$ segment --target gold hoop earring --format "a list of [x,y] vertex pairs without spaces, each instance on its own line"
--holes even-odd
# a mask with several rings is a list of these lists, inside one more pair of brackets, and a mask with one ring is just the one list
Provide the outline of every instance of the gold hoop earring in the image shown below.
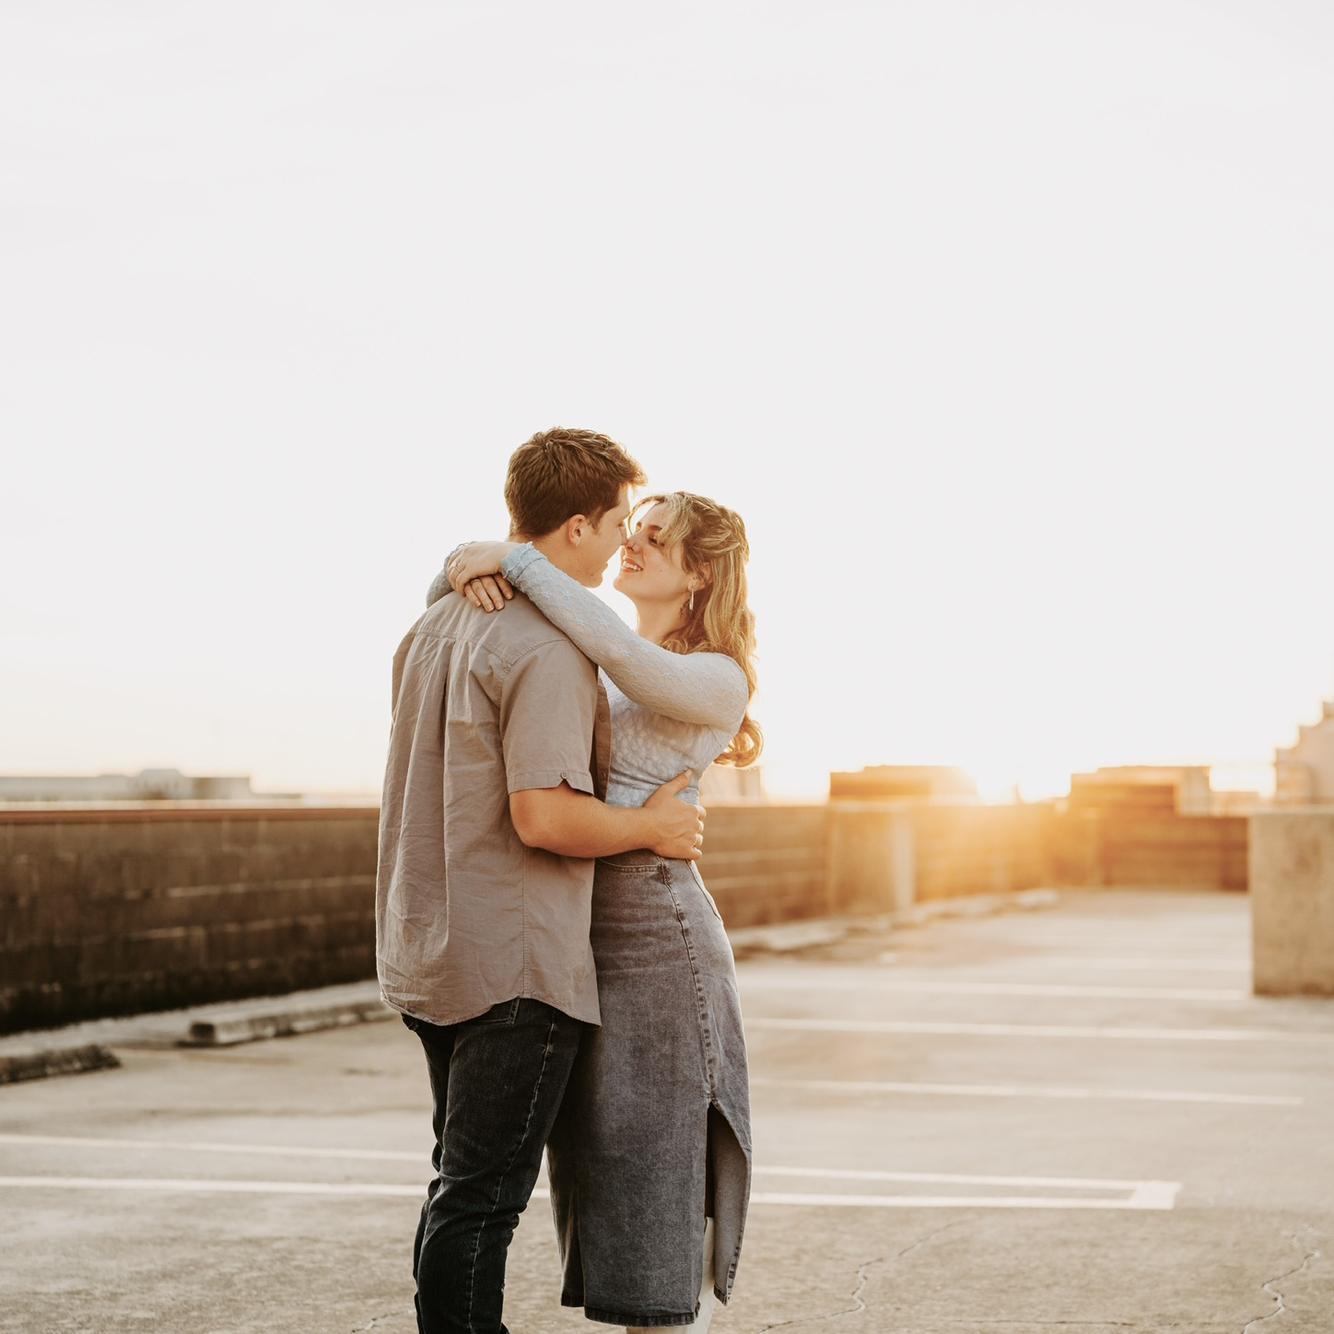
[[694,597],[695,591],[693,587],[690,591],[690,596],[688,604],[688,611],[693,613],[694,605]]

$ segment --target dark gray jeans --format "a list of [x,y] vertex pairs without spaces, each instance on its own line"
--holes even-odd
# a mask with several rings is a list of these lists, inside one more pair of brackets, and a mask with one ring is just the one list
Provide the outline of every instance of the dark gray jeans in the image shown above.
[[477,1018],[443,1027],[406,1015],[402,1019],[423,1043],[433,1098],[434,1168],[415,1238],[413,1263],[418,1328],[421,1334],[509,1334],[501,1316],[508,1245],[534,1187],[544,1147],[562,1098],[585,1025],[540,1001],[518,997],[499,1003]]

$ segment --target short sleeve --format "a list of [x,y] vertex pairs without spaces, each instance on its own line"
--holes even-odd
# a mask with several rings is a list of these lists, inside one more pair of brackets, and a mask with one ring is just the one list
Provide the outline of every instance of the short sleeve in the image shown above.
[[591,765],[598,690],[595,666],[568,641],[553,641],[531,650],[512,667],[506,676],[500,703],[500,731],[508,792],[555,787],[566,781],[572,789],[592,795],[595,791]]

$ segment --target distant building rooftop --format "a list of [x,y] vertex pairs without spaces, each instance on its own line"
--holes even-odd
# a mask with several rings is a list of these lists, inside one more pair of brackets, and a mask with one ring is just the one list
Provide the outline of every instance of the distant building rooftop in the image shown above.
[[763,802],[768,799],[762,765],[754,765],[740,768],[729,765],[710,764],[703,772],[700,783],[700,799],[706,806],[711,803],[754,802]]
[[1322,704],[1322,716],[1315,723],[1300,725],[1297,743],[1289,747],[1278,749],[1275,754],[1275,804],[1334,804],[1334,700],[1324,700]]
[[1215,810],[1208,765],[1126,765],[1101,767],[1090,773],[1072,774],[1067,809],[1076,810],[1108,809],[1150,811],[1160,811],[1167,814],[1208,814]]
[[175,768],[152,768],[133,774],[65,775],[0,775],[0,801],[13,802],[118,802],[202,800],[252,801],[256,798],[249,775],[187,775]]
[[905,765],[867,766],[857,772],[831,772],[830,777],[830,799],[876,800],[953,797],[981,801],[975,783],[961,768],[951,766]]

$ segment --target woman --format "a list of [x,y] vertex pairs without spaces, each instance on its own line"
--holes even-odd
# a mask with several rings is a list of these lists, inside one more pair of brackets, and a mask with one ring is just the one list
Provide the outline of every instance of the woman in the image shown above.
[[[586,1317],[636,1330],[709,1326],[714,1300],[729,1301],[739,1256],[749,1193],[751,1145],[746,1057],[733,957],[718,911],[693,862],[665,860],[643,850],[597,860],[593,896],[591,941],[597,968],[602,1025],[585,1035],[548,1150],[551,1196],[564,1272],[562,1305],[583,1307]],[[613,737],[608,803],[640,806],[657,787],[688,768],[699,774],[715,760],[744,766],[759,757],[762,736],[747,712],[755,684],[753,618],[746,601],[747,538],[739,515],[701,496],[680,492],[646,498],[632,516],[615,585],[637,606],[637,634],[596,596],[554,567],[529,544],[474,543],[455,550],[427,600],[440,596],[448,582],[487,610],[499,609],[517,587],[600,668],[611,704]],[[682,797],[697,800],[697,782]]]

